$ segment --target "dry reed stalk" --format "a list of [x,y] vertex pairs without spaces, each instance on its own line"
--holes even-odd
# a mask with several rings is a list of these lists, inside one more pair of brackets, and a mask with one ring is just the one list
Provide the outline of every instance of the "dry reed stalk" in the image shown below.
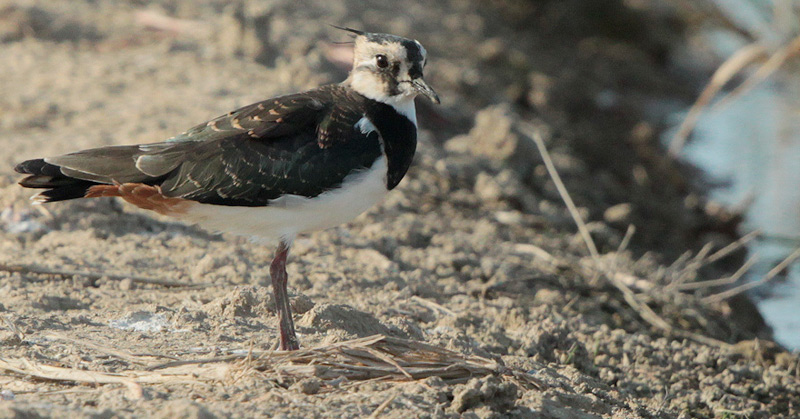
[[144,365],[150,362],[150,357],[175,359],[174,357],[158,354],[136,355],[104,345],[86,340],[72,337],[57,333],[52,333],[44,336],[44,337],[51,340],[71,343],[77,345],[83,346],[101,353],[115,357],[131,363]]
[[747,92],[757,85],[763,82],[778,70],[790,58],[800,53],[800,36],[797,36],[786,45],[770,55],[766,62],[762,65],[750,76],[730,93],[721,98],[717,103],[712,106],[711,110],[715,111],[729,104],[729,103]]
[[688,112],[676,133],[671,140],[668,151],[673,156],[677,155],[682,149],[689,135],[695,127],[703,110],[711,101],[728,81],[745,68],[752,63],[766,56],[767,52],[766,48],[759,43],[752,43],[741,48],[719,66],[712,76],[710,80]]
[[732,243],[724,247],[707,258],[707,263],[712,263],[723,258],[731,253],[738,250],[742,248],[747,244],[756,238],[757,238],[763,234],[760,230],[755,230],[748,233],[738,239]]
[[736,282],[748,271],[749,271],[758,260],[758,256],[754,256],[749,259],[731,276],[723,278],[711,280],[686,283],[678,285],[677,289],[681,291],[685,291],[712,287],[732,284]]
[[456,313],[449,309],[435,302],[416,296],[412,296],[411,300],[435,312],[439,312],[446,315],[455,317]]
[[69,277],[84,277],[93,280],[98,280],[102,278],[106,278],[112,280],[120,280],[129,279],[135,283],[161,286],[169,288],[175,288],[196,289],[209,287],[214,285],[209,283],[194,284],[158,279],[143,277],[132,275],[100,273],[81,271],[54,269],[31,265],[12,265],[0,264],[0,271],[25,274],[50,275]]
[[398,395],[400,394],[396,392],[391,395],[372,412],[368,419],[375,419],[379,418],[381,414],[395,399]]
[[764,284],[771,280],[786,269],[789,265],[800,257],[800,248],[798,248],[772,269],[758,281],[749,282],[739,286],[704,298],[703,300],[710,303],[714,303],[722,301]]
[[580,234],[592,258],[599,261],[600,255],[588,229],[585,222],[580,215],[568,191],[556,169],[551,157],[541,136],[536,128],[528,124],[523,124],[526,135],[533,140],[541,155],[546,168],[569,212],[576,224]]

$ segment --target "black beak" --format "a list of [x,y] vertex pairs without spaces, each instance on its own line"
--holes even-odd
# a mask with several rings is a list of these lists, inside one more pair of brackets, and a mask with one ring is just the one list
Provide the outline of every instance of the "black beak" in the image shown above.
[[440,104],[440,100],[436,92],[420,77],[413,80],[412,84],[417,92],[428,97],[432,102],[436,104]]

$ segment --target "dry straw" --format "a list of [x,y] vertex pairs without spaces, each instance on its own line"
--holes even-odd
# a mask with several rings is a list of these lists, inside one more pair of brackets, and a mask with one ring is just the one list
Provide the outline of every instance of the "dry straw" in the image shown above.
[[[292,382],[311,377],[316,377],[324,381],[333,380],[361,381],[366,380],[406,381],[437,377],[452,383],[464,382],[473,377],[479,377],[491,374],[505,374],[536,387],[541,386],[534,378],[524,373],[511,371],[494,360],[477,356],[465,355],[454,351],[420,342],[378,335],[312,348],[305,348],[291,352],[265,351],[211,358],[188,360],[179,360],[135,370],[128,370],[111,373],[53,366],[22,358],[0,359],[0,370],[27,377],[41,380],[101,385],[106,384],[121,384],[127,387],[130,399],[142,398],[142,384],[175,384],[223,382],[231,378],[258,372],[269,379]],[[107,354],[113,354],[117,351],[103,350]]]

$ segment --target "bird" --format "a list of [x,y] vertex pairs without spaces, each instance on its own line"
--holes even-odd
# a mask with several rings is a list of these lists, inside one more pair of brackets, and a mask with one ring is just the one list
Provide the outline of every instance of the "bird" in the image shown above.
[[335,26],[353,37],[353,66],[344,82],[326,85],[303,92],[275,97],[245,106],[192,128],[165,141],[145,144],[109,146],[25,161],[16,165],[15,172],[27,175],[18,182],[21,187],[43,189],[31,200],[46,203],[84,198],[119,197],[133,205],[197,225],[208,230],[249,237],[257,241],[278,243],[269,269],[279,323],[279,348],[285,352],[299,349],[288,296],[286,264],[290,248],[298,235],[342,225],[376,204],[404,178],[413,160],[417,143],[416,96],[424,96],[439,105],[439,96],[422,77],[428,53],[419,41],[399,36]]

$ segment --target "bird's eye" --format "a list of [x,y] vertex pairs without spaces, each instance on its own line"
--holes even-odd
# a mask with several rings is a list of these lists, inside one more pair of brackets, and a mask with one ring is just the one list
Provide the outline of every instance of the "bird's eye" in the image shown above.
[[375,58],[376,58],[376,62],[378,67],[380,68],[384,68],[388,67],[389,63],[389,62],[386,56],[382,54],[378,54]]

